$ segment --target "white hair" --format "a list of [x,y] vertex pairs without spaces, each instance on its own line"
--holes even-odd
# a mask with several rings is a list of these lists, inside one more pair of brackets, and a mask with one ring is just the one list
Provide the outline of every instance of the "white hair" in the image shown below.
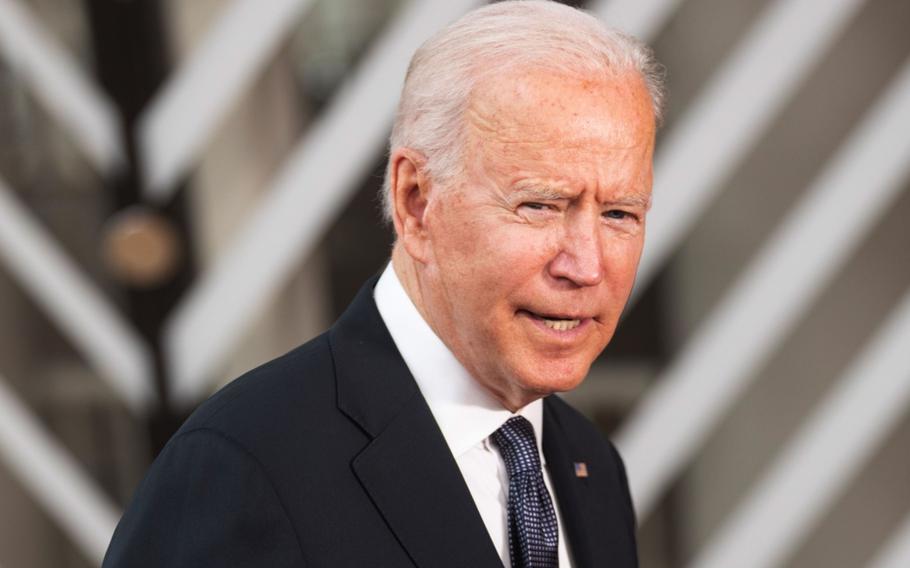
[[[402,146],[416,150],[425,155],[428,174],[437,183],[447,183],[462,172],[464,114],[475,86],[485,77],[515,68],[545,69],[567,74],[598,74],[610,78],[633,70],[641,76],[651,96],[655,119],[660,120],[663,100],[663,69],[654,59],[650,49],[634,37],[605,25],[597,18],[583,11],[548,0],[508,0],[488,5],[470,12],[429,39],[414,54],[407,72],[390,139],[390,152]],[[393,212],[390,187],[390,172],[387,166],[383,191],[383,202],[386,219],[391,221]]]

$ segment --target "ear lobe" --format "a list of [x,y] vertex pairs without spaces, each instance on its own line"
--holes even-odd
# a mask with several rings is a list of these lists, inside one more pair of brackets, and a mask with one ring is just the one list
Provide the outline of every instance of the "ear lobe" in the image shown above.
[[431,183],[425,172],[426,158],[419,152],[406,148],[397,148],[390,156],[390,180],[391,200],[393,207],[393,220],[398,240],[403,245],[410,256],[419,261],[424,261],[426,237],[425,217]]

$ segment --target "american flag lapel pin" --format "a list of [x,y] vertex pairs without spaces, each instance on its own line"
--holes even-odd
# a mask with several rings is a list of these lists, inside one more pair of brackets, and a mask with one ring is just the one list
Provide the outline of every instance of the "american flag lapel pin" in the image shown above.
[[587,466],[585,462],[574,462],[574,469],[576,477],[581,478],[587,478],[589,476]]

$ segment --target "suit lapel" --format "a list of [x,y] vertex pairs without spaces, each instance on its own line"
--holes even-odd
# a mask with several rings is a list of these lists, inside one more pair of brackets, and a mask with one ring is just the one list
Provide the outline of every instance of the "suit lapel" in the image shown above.
[[467,487],[429,408],[388,333],[372,298],[375,277],[366,284],[350,307],[329,333],[336,367],[339,408],[361,427],[372,440],[352,462],[354,472],[395,535],[419,568],[501,567],[501,563]]
[[423,398],[416,395],[383,433],[353,461],[354,470],[390,526],[417,565],[421,567],[501,567],[500,561],[462,477]]
[[589,477],[578,477],[575,468],[575,463],[591,464],[591,457],[575,446],[573,438],[560,421],[549,398],[544,400],[543,449],[554,490],[559,506],[575,568],[592,568],[610,565],[609,554],[602,539],[596,537],[595,531],[607,525],[609,521],[600,508],[595,506],[595,486],[603,481],[598,478],[598,471],[588,471]]

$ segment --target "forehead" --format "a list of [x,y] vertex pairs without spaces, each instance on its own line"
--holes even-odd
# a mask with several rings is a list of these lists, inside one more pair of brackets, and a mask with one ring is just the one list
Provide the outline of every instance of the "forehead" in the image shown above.
[[506,73],[486,78],[474,88],[467,110],[468,134],[481,141],[511,145],[551,145],[552,149],[573,147],[628,148],[653,143],[655,123],[651,101],[645,83],[636,72],[627,72],[611,77],[523,70],[517,69]]
[[465,164],[471,176],[494,176],[496,185],[503,189],[520,185],[561,186],[573,193],[592,188],[604,201],[616,197],[616,192],[650,194],[652,157],[655,125],[650,96],[642,79],[635,72],[608,78],[538,72],[503,74],[483,82],[473,94],[466,116]]

